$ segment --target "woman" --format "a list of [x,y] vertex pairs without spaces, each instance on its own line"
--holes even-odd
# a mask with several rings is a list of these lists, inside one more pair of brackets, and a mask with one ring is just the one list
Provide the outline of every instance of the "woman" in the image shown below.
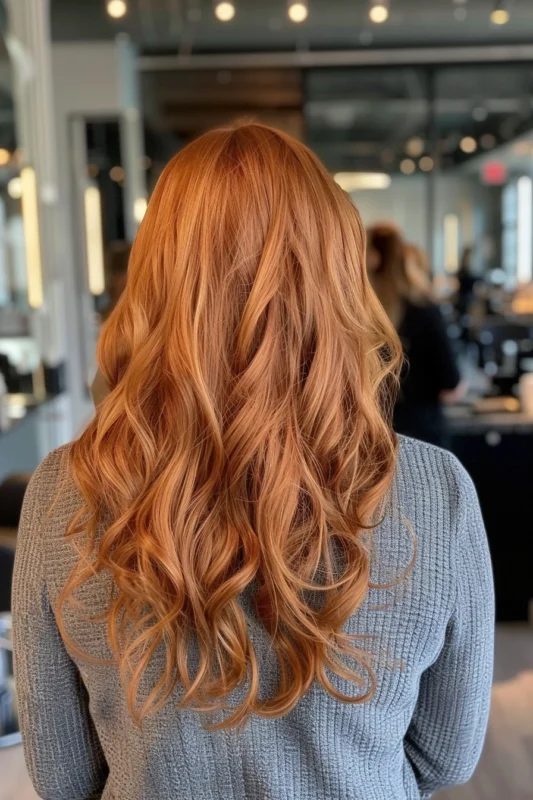
[[26,758],[37,792],[44,798],[139,800],[357,798],[418,798],[469,777],[481,750],[489,706],[493,626],[490,564],[478,504],[471,482],[453,457],[410,440],[398,443],[388,421],[400,353],[396,336],[369,285],[364,265],[364,232],[357,210],[306,147],[284,134],[256,123],[213,131],[180,152],[162,174],[132,249],[126,291],[101,334],[98,363],[110,391],[80,439],[48,457],[34,478],[27,497],[18,550],[14,594],[14,646]]
[[464,249],[461,259],[460,267],[457,274],[458,286],[456,298],[456,306],[460,322],[462,322],[465,315],[469,313],[475,297],[475,287],[477,282],[471,271],[472,254],[473,252],[472,247],[468,246]]
[[454,403],[463,395],[463,386],[442,316],[437,305],[432,302],[431,283],[421,278],[423,270],[413,256],[413,247],[406,246],[400,233],[392,224],[377,224],[369,230],[367,263],[372,284],[387,314],[397,330],[402,343],[406,360],[402,376],[400,393],[394,414],[394,427],[397,432],[443,447],[448,447],[448,430],[442,407],[443,403]]

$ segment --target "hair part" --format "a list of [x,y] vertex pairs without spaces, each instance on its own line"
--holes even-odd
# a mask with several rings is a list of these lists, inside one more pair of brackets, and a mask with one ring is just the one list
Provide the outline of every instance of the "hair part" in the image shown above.
[[[357,210],[312,153],[292,137],[257,123],[210,131],[177,154],[162,173],[133,246],[126,290],[103,330],[98,347],[98,365],[111,391],[71,450],[72,472],[84,502],[67,535],[80,536],[87,546],[60,597],[59,615],[62,632],[74,648],[62,615],[80,586],[96,573],[110,572],[116,587],[106,614],[109,643],[121,671],[130,711],[138,721],[161,706],[179,685],[183,689],[182,705],[200,711],[225,710],[221,726],[238,725],[252,713],[274,718],[290,711],[315,680],[339,701],[362,702],[371,696],[375,682],[369,658],[358,639],[343,633],[343,625],[362,603],[369,587],[369,538],[392,479],[397,451],[391,420],[401,354],[399,342],[368,281],[365,265],[365,233]],[[249,590],[258,619],[269,634],[279,666],[279,683],[272,697],[260,696],[261,671],[240,597]],[[163,672],[146,698],[140,685],[156,651],[165,652]],[[358,689],[356,697],[342,695],[332,680],[332,674],[352,681]],[[231,706],[232,691],[245,687],[243,702]],[[188,657],[193,642],[198,656],[194,667]]]

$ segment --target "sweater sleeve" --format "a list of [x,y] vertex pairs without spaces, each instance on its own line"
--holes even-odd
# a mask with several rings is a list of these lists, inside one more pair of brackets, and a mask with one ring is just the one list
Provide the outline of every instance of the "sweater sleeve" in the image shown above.
[[493,669],[494,621],[494,600],[491,561],[479,504],[472,481],[461,467],[455,467],[459,472],[459,501],[456,566],[457,579],[454,609],[448,625],[444,645],[436,662],[422,674],[416,708],[405,741],[405,750],[417,777],[421,793],[426,796],[443,787],[464,783],[472,776],[480,756],[488,723]]
[[50,485],[55,471],[52,465],[57,458],[57,453],[48,457],[33,476],[26,493],[17,541],[13,587],[13,648],[20,723],[27,766],[36,791],[43,800],[92,800],[101,796],[107,777],[107,765],[88,708],[88,697],[79,673],[63,644],[47,594],[42,529],[49,503]]

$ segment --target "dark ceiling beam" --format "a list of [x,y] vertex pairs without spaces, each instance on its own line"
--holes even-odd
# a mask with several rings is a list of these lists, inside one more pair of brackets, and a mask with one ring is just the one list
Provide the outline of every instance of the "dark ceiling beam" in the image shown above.
[[223,69],[245,69],[275,67],[307,68],[314,67],[357,66],[390,66],[426,64],[501,63],[533,61],[533,45],[500,45],[494,46],[414,48],[388,49],[384,50],[312,51],[305,51],[198,54],[188,56],[170,55],[143,55],[138,58],[138,66],[141,71],[151,72],[180,70]]

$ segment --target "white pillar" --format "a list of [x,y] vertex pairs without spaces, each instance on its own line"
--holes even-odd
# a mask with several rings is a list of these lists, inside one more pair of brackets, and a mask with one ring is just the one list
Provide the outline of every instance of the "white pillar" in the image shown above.
[[[22,151],[24,163],[34,169],[37,183],[40,244],[44,292],[44,306],[30,312],[31,328],[40,346],[42,360],[46,367],[59,368],[71,359],[67,358],[66,294],[66,278],[60,243],[62,232],[61,199],[59,193],[55,138],[54,104],[52,80],[49,0],[8,0],[9,30],[6,41],[13,65],[15,110],[18,144]],[[57,446],[70,437],[72,428],[71,405],[62,397],[43,415],[43,425],[46,429],[42,437],[47,443],[47,449]]]
[[116,38],[119,76],[119,90],[121,106],[120,129],[122,157],[122,164],[125,171],[124,190],[124,207],[126,236],[129,241],[133,240],[142,217],[147,195],[145,172],[142,162],[142,158],[144,154],[143,125],[137,65],[137,52],[129,37],[123,34]]

